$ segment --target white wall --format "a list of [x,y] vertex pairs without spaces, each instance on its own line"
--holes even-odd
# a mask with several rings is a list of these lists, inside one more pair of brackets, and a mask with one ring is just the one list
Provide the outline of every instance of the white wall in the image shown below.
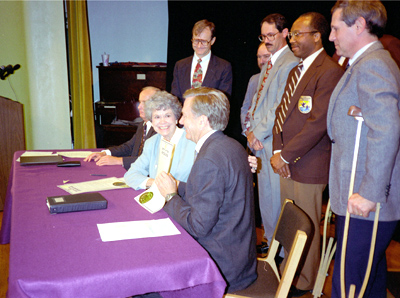
[[[69,109],[68,81],[64,9],[62,0],[24,1],[0,1],[0,10],[2,14],[0,21],[0,65],[20,64],[21,68],[11,76],[11,81],[5,80],[0,80],[0,95],[24,103],[26,141],[27,149],[64,149],[71,148],[71,141]],[[167,0],[157,1],[98,1],[88,0],[88,9],[92,55],[94,100],[99,100],[98,73],[96,67],[101,61],[101,54],[105,51],[111,55],[111,61],[131,62],[166,62],[167,58],[168,22],[168,5]],[[16,96],[12,90],[9,83],[12,83]]]
[[33,136],[32,143],[29,147],[33,149],[68,149],[72,148],[71,141],[68,84],[67,61],[64,22],[64,17],[63,2],[59,0],[57,1],[24,1],[25,36],[26,41],[27,63],[26,70],[28,71],[30,99],[30,110],[29,110],[31,126],[28,132]]
[[89,26],[92,58],[93,78],[93,87],[94,101],[99,101],[99,94],[98,71],[96,67],[102,62],[101,55],[105,52],[110,55],[110,62],[167,62],[168,22],[168,4],[167,0],[157,1],[148,0],[140,1],[96,1],[88,0],[88,6]]

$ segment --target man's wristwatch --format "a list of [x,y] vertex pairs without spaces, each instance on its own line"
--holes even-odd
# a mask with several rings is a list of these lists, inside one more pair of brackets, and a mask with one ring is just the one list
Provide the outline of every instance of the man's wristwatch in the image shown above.
[[165,198],[166,202],[170,201],[173,196],[177,195],[179,194],[175,192],[173,193],[167,194]]

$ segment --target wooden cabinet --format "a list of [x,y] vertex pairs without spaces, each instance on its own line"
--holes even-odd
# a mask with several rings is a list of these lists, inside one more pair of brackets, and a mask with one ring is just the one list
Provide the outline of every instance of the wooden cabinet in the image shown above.
[[0,166],[0,210],[3,210],[3,205],[5,200],[10,171],[12,164],[14,151],[25,150],[25,142],[24,119],[23,105],[20,103],[4,97],[0,96]]
[[[114,63],[109,66],[97,66],[99,74],[100,101],[95,103],[96,126],[97,147],[108,147],[112,145],[118,145],[130,139],[136,130],[135,121],[139,116],[138,105],[139,94],[144,87],[149,86],[159,87],[162,91],[166,89],[166,63],[145,63],[127,62],[125,63]],[[121,125],[121,123],[128,125]]]

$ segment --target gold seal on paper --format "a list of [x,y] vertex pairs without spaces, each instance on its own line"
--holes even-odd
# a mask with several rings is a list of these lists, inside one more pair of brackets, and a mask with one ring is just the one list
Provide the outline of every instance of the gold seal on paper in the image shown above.
[[142,204],[144,204],[151,200],[153,197],[153,192],[147,192],[145,193],[144,193],[140,196],[139,201]]

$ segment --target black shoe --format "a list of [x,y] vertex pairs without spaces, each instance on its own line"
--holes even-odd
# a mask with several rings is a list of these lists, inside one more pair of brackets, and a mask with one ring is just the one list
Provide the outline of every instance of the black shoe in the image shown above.
[[291,286],[289,293],[289,297],[300,297],[310,292],[310,290],[303,290],[297,289],[295,286]]
[[266,254],[268,251],[269,247],[267,243],[263,241],[262,240],[261,245],[257,245],[256,247],[258,255],[259,254]]

